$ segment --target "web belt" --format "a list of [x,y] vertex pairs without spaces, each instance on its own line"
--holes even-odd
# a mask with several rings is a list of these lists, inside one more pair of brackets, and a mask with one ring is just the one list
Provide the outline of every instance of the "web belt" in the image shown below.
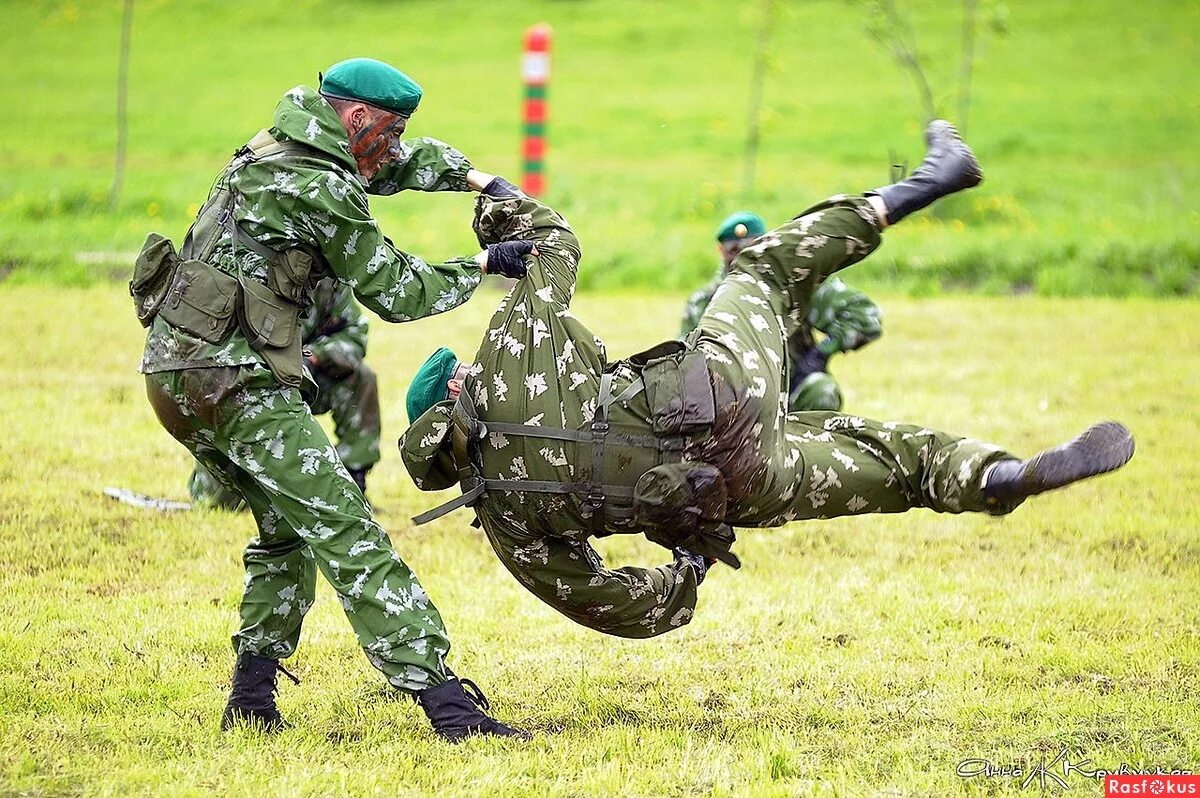
[[[662,452],[683,451],[684,439],[610,432],[608,412],[613,403],[630,401],[646,387],[642,378],[638,377],[618,396],[612,396],[613,373],[605,371],[601,376],[597,409],[589,428],[581,430],[545,427],[504,422],[479,422],[473,399],[465,388],[458,396],[453,423],[457,426],[459,417],[468,420],[466,451],[467,466],[458,461],[465,455],[455,452],[456,464],[460,470],[469,469],[471,473],[461,479],[463,493],[458,497],[412,518],[414,525],[425,524],[464,506],[470,506],[487,491],[495,491],[580,495],[584,497],[595,527],[601,523],[606,498],[633,499],[634,488],[603,484],[596,476],[602,472],[605,443],[609,442],[652,449]],[[491,432],[523,437],[592,444],[592,478],[586,483],[570,483],[557,481],[486,479],[479,476],[478,467],[472,460],[471,446]],[[451,434],[463,434],[452,429]]]

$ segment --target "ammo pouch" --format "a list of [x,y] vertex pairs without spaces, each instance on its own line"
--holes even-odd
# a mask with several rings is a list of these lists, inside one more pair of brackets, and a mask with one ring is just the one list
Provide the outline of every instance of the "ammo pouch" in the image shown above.
[[129,283],[129,292],[134,301],[136,314],[143,327],[149,327],[166,297],[180,259],[171,241],[158,233],[150,233],[147,237],[142,249],[136,260],[132,278]]
[[654,432],[662,437],[687,436],[709,429],[715,420],[715,406],[713,392],[705,359],[701,352],[688,348],[681,341],[669,341],[630,358],[629,362],[640,369],[650,409]]
[[227,338],[236,324],[234,313],[238,299],[237,279],[200,260],[183,260],[178,263],[158,312],[171,325],[211,344],[219,344]]
[[[299,320],[301,306],[278,295],[267,286],[252,279],[242,279],[240,283],[239,321],[250,346],[261,355],[280,382],[293,387],[300,386],[304,378],[302,347]],[[231,277],[236,289],[240,281]]]
[[[320,251],[301,242],[283,251],[274,250],[245,233],[235,219],[242,196],[229,186],[234,173],[247,164],[270,156],[322,158],[318,152],[292,141],[278,142],[264,129],[236,154],[190,228],[178,255],[170,241],[155,232],[149,235],[138,258],[130,287],[140,322],[148,327],[156,312],[172,325],[209,343],[219,344],[239,325],[251,346],[261,356],[281,383],[298,388],[305,380],[299,319],[311,276],[327,268]],[[238,249],[253,251],[266,261],[266,285],[242,274]],[[227,232],[238,272],[236,276],[227,274],[207,263]]]
[[[633,497],[633,522],[643,528],[648,539],[667,548],[680,547],[738,568],[741,562],[730,550],[735,538],[732,528],[724,522],[727,494],[724,478],[715,467],[701,462],[667,462],[650,469],[637,480]],[[640,369],[647,396],[654,433],[661,438],[691,438],[709,431],[715,419],[715,400],[706,362],[702,353],[676,341],[669,341],[632,357],[629,362]]]
[[695,462],[681,462],[657,466],[642,474],[634,489],[634,522],[644,527],[648,540],[670,549],[678,547],[721,561],[735,568],[740,567],[740,561],[730,550],[735,538],[732,528],[724,522],[727,500],[726,484],[721,473],[710,464]]

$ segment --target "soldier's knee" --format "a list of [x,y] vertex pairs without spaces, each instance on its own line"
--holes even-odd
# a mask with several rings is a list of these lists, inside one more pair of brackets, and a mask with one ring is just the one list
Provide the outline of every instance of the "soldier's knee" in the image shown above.
[[790,397],[789,406],[789,411],[839,411],[843,404],[843,396],[838,385],[831,375],[825,372],[814,372],[806,377],[792,393]]

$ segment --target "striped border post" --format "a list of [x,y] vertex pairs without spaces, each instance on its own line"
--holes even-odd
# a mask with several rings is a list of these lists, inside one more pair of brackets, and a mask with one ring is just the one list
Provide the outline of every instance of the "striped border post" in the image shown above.
[[547,87],[550,70],[550,47],[552,31],[549,25],[543,23],[532,26],[525,34],[522,64],[522,77],[524,85],[524,119],[522,191],[531,196],[539,196],[545,191],[545,134]]

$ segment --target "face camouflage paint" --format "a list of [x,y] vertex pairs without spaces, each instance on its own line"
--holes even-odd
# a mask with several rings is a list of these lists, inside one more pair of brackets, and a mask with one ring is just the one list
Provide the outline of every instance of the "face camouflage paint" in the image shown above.
[[362,128],[349,136],[350,151],[358,164],[360,173],[369,178],[375,175],[386,164],[398,159],[400,138],[406,127],[407,121],[406,117],[376,112],[377,116]]

